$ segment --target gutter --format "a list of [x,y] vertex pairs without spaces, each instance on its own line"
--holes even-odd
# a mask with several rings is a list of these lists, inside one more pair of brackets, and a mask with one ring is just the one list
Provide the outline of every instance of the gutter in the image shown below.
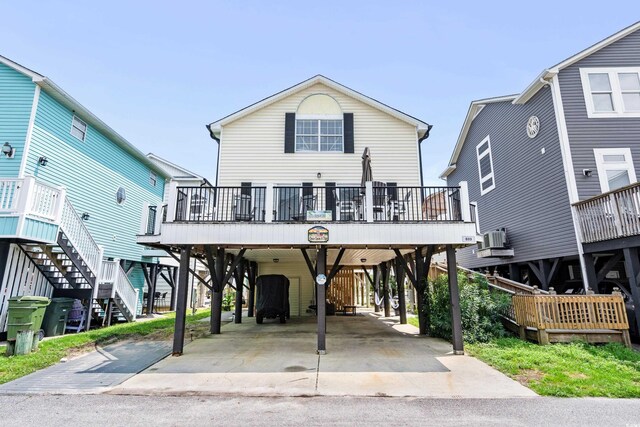
[[424,135],[418,139],[419,163],[420,177],[420,181],[421,187],[424,187],[423,174],[422,162],[421,149],[421,145],[422,141],[423,141],[429,137],[431,129],[432,129],[433,125],[428,125],[426,131]]
[[220,138],[215,136],[210,124],[205,125],[205,126],[209,132],[211,138],[216,141],[218,147],[217,156],[216,174],[215,185],[214,187],[217,187],[218,185],[219,167],[220,163]]

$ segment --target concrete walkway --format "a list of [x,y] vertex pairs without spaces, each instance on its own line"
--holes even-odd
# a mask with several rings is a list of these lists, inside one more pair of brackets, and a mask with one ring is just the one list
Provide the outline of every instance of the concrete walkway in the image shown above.
[[170,354],[171,350],[171,343],[159,341],[142,341],[138,342],[122,342],[98,348],[94,351],[70,360],[33,373],[8,383],[0,385],[0,394],[88,394],[101,393],[131,377]]
[[396,324],[393,319],[381,319],[372,313],[361,313],[357,316],[330,316],[327,320],[327,355],[316,356],[316,318],[294,318],[284,324],[269,320],[258,326],[253,318],[243,318],[243,324],[225,324],[220,335],[199,339],[187,345],[183,356],[167,358],[110,390],[113,394],[174,395],[322,396],[395,396],[487,398],[532,397],[535,393],[476,359],[466,356],[451,355],[451,345],[443,340],[418,336],[417,329],[411,326]]

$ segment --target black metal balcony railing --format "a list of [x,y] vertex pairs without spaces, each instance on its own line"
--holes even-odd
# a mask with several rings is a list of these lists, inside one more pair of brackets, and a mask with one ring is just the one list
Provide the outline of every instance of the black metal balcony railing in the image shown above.
[[175,221],[200,222],[237,222],[246,221],[263,222],[265,217],[265,187],[204,187],[178,187],[176,200]]
[[463,221],[462,213],[460,187],[403,187],[374,184],[368,197],[366,187],[354,186],[273,186],[272,205],[268,211],[265,187],[178,187],[175,202],[175,221],[186,222],[265,222],[268,213],[269,221],[278,222],[366,222],[368,217],[371,222],[442,222]]
[[288,187],[280,186],[274,188],[273,209],[275,222],[306,221],[314,222],[323,221],[358,222],[365,221],[365,187],[324,187],[302,186]]

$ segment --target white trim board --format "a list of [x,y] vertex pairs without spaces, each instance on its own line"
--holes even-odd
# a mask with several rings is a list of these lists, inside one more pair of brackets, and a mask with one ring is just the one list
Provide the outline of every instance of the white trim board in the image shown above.
[[29,151],[32,137],[39,100],[41,88],[36,85],[32,105],[28,127],[28,128],[22,155],[23,155],[18,175],[19,178],[24,178]]

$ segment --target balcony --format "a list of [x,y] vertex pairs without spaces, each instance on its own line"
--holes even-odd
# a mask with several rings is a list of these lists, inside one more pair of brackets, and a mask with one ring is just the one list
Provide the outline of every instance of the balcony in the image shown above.
[[[455,243],[476,243],[475,230],[465,182],[455,187],[387,186],[368,181],[365,186],[278,186],[274,185],[229,187],[171,187],[167,206],[148,206],[143,216],[145,219],[138,241],[142,244],[169,243],[174,244],[207,244],[213,242],[223,244],[253,243],[257,245],[293,245],[306,243],[310,224],[330,227],[332,235],[342,242],[359,242],[385,245],[396,238],[402,241],[412,240],[414,235],[418,240],[428,225],[434,235],[457,229]],[[378,226],[373,232],[372,225]]]
[[640,236],[640,183],[635,183],[628,186],[608,192],[574,204],[573,206],[577,215],[581,236],[582,243],[594,243],[635,236]]

